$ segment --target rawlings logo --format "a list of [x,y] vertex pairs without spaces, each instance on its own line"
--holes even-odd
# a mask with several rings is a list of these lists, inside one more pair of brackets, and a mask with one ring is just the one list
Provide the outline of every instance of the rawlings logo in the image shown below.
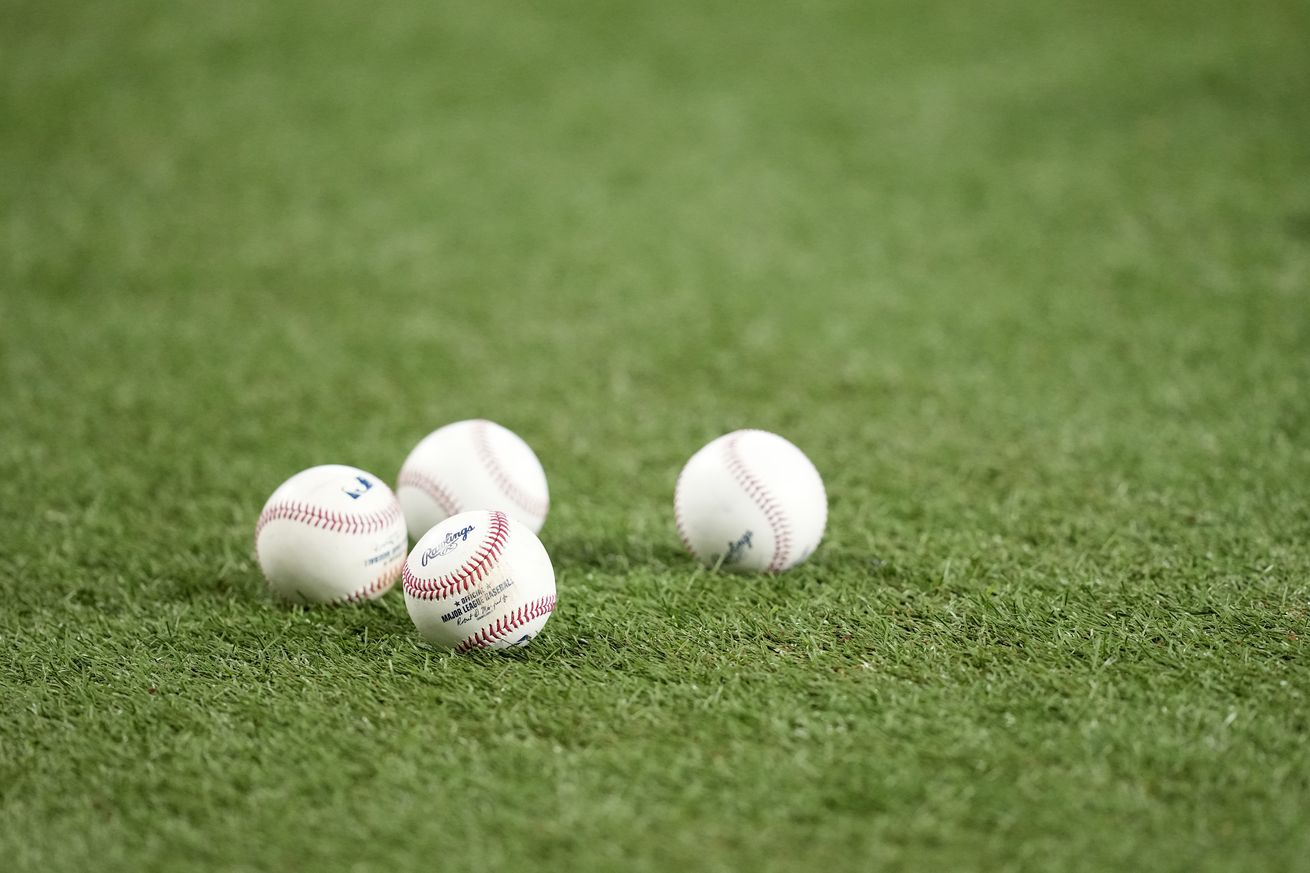
[[421,565],[426,566],[429,560],[448,554],[455,549],[458,544],[467,540],[469,535],[476,529],[473,525],[469,525],[460,530],[446,534],[444,540],[437,546],[427,549],[421,556]]
[[748,530],[734,543],[729,543],[727,553],[724,559],[724,563],[731,564],[741,559],[744,555],[745,551],[751,548],[753,532]]

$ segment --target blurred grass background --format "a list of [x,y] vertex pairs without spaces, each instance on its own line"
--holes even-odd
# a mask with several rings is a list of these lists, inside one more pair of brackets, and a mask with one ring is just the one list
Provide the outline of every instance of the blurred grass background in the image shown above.
[[[1303,3],[947,2],[441,4],[68,2],[0,4],[0,471],[10,493],[0,504],[0,853],[21,869],[501,868],[631,869],[1307,869],[1310,768],[1306,745],[1310,324],[1310,11]],[[562,608],[522,657],[453,659],[418,644],[398,593],[366,608],[302,613],[269,602],[249,549],[254,515],[280,480],[315,462],[353,463],[391,479],[412,443],[439,424],[479,415],[503,422],[534,444],[550,475],[555,507],[542,535],[557,564]],[[695,571],[671,529],[671,484],[685,457],[718,433],[745,425],[777,430],[807,450],[825,476],[833,503],[829,539],[811,564],[777,579],[722,578]]]

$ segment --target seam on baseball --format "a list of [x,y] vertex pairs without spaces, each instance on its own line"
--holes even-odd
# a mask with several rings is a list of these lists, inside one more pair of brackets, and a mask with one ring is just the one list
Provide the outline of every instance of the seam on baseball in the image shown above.
[[498,511],[493,511],[487,533],[477,550],[471,557],[455,570],[432,579],[426,579],[413,575],[407,560],[402,571],[403,587],[406,594],[417,599],[431,600],[444,598],[456,593],[463,593],[483,578],[493,568],[503,549],[509,535],[508,517]]
[[328,605],[335,605],[356,603],[370,598],[375,594],[390,587],[398,577],[403,566],[404,558],[384,569],[383,573],[370,582],[353,592],[330,601]]
[[451,492],[444,487],[441,483],[421,472],[407,468],[402,470],[398,478],[397,487],[404,486],[414,487],[433,499],[448,516],[458,514],[461,510],[459,503]]
[[386,508],[369,513],[357,514],[334,511],[297,501],[285,501],[265,507],[256,522],[255,537],[257,542],[263,529],[270,523],[277,520],[289,520],[326,530],[351,534],[362,534],[373,533],[383,529],[403,515],[399,502],[393,499]]
[[740,431],[729,436],[724,447],[726,465],[730,473],[747,495],[763,512],[773,535],[774,551],[766,572],[779,572],[790,557],[792,533],[785,511],[774,499],[763,483],[752,474],[737,450],[737,443],[741,435],[755,431]]
[[549,508],[549,501],[534,497],[516,484],[500,464],[491,446],[489,432],[491,422],[484,420],[477,420],[474,427],[474,440],[476,449],[483,464],[497,486],[511,501],[527,512],[539,518],[545,518]]
[[697,551],[693,546],[686,528],[681,509],[681,496],[686,475],[686,468],[684,467],[676,482],[674,499],[675,523],[678,534],[685,548],[694,556],[698,556]]
[[543,615],[553,612],[556,602],[556,595],[550,595],[521,606],[508,615],[497,619],[494,623],[465,640],[456,648],[456,652],[467,652],[475,648],[483,648],[502,638],[517,628],[527,624]]

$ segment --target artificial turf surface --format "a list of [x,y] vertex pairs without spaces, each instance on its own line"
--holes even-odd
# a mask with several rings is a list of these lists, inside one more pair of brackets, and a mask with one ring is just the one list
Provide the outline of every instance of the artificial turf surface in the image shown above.
[[[7,0],[0,11],[0,751],[0,865],[18,871],[329,868],[475,870],[1310,869],[1310,500],[1310,61],[1306,4],[1086,2],[658,3],[39,2]],[[391,480],[410,446],[436,425],[480,415],[506,423],[539,451],[555,502],[542,537],[556,564],[561,607],[528,651],[455,657],[419,643],[398,591],[361,608],[298,610],[269,599],[252,556],[252,524],[268,492],[300,467],[350,462]],[[674,535],[670,495],[680,464],[706,440],[743,425],[779,431],[807,450],[827,480],[830,533],[812,561],[780,577],[731,577],[696,569]]]

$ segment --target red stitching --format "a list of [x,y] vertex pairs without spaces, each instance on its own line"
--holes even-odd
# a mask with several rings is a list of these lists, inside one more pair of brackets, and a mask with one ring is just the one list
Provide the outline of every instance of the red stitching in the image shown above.
[[489,428],[491,422],[477,419],[474,423],[474,442],[482,462],[501,491],[513,502],[528,513],[544,519],[549,509],[549,502],[528,494],[517,486],[498,462],[490,445]]
[[401,471],[397,484],[398,489],[402,485],[414,487],[423,492],[433,499],[448,516],[458,514],[461,510],[460,504],[453,494],[434,479],[421,472],[407,468]]
[[695,556],[696,552],[691,542],[689,534],[686,529],[681,510],[681,503],[680,496],[682,492],[686,475],[686,466],[676,481],[674,498],[675,504],[675,524],[680,538],[685,548]]
[[553,611],[556,603],[556,595],[550,595],[519,607],[509,615],[499,618],[491,625],[465,640],[456,647],[455,652],[467,652],[475,648],[483,648],[498,640],[517,628]]
[[466,591],[483,578],[493,569],[501,554],[509,534],[509,524],[507,516],[498,511],[492,511],[487,534],[472,557],[455,570],[432,579],[425,579],[412,574],[407,561],[403,569],[403,587],[406,594],[417,599],[431,600],[440,599]]
[[731,433],[725,441],[724,450],[728,469],[741,487],[763,512],[771,528],[774,542],[774,553],[765,572],[777,572],[785,567],[791,548],[791,529],[784,510],[776,502],[763,483],[750,472],[737,450],[737,443],[742,435],[754,433],[765,433],[761,431],[745,430]]
[[370,513],[351,515],[313,506],[296,501],[286,501],[266,506],[257,520],[255,535],[256,542],[263,529],[270,523],[277,520],[290,520],[326,530],[354,534],[373,533],[386,528],[402,516],[402,511],[398,502],[393,498],[390,504],[383,509]]
[[359,589],[347,595],[334,599],[328,603],[333,604],[347,604],[356,603],[370,598],[379,591],[389,588],[396,580],[403,566],[403,559],[386,568],[381,575]]

